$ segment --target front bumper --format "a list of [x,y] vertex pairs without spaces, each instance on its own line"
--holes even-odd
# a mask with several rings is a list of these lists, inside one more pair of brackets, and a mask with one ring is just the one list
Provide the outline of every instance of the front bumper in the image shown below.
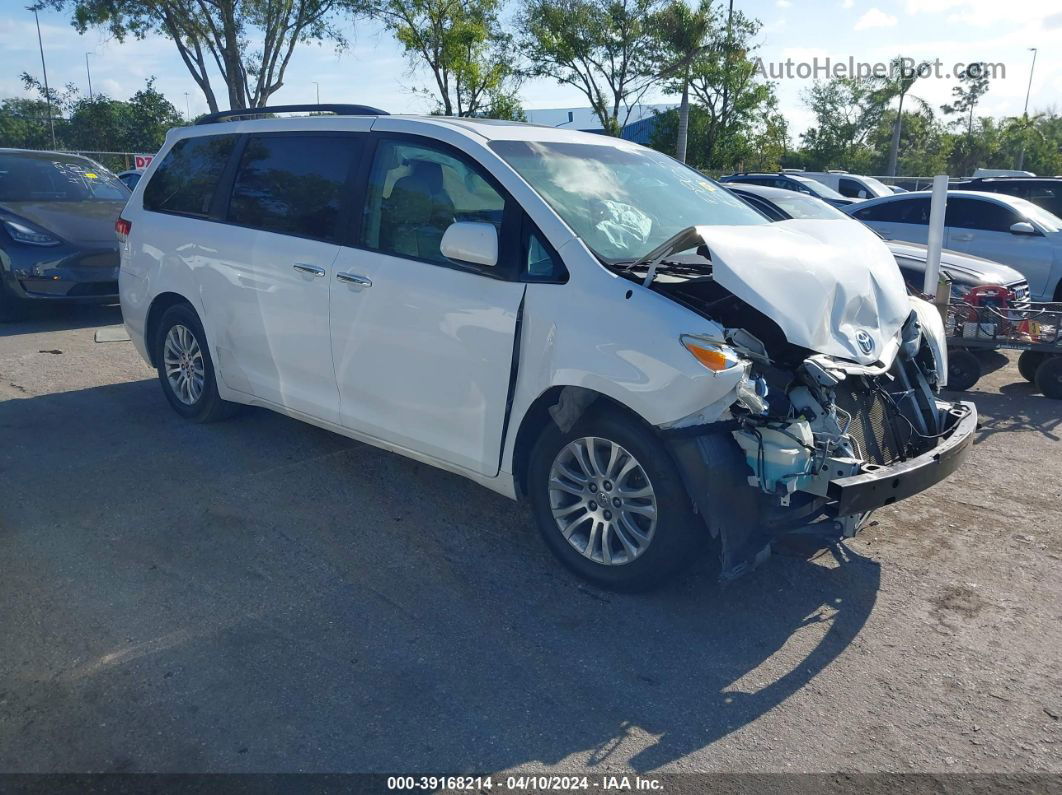
[[100,248],[82,249],[65,246],[43,252],[21,252],[11,257],[3,275],[14,294],[25,300],[72,302],[115,302],[118,297],[119,256],[116,248]]
[[950,475],[962,464],[970,448],[977,425],[977,413],[974,404],[967,402],[954,403],[947,415],[952,421],[936,447],[918,457],[886,466],[866,467],[863,473],[830,480],[827,493],[831,503],[829,510],[833,515],[841,517],[864,513],[912,496],[932,486]]

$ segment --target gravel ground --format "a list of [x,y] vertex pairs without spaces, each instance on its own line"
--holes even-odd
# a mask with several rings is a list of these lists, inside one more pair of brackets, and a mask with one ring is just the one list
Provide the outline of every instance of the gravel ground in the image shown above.
[[253,409],[226,423],[200,427],[178,419],[129,342],[94,342],[95,329],[121,322],[116,309],[75,309],[0,331],[0,771],[367,771],[403,773],[534,771],[1062,771],[1062,404],[1033,393],[1006,356],[988,355],[991,371],[972,393],[984,421],[968,464],[948,482],[876,515],[877,524],[832,553],[777,555],[751,575],[720,591],[702,567],[661,592],[621,597],[582,585],[551,560],[522,508],[467,481],[265,411]]

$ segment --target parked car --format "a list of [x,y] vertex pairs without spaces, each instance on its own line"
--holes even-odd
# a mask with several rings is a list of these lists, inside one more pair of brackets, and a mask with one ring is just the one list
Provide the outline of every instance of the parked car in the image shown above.
[[789,190],[817,197],[836,207],[844,207],[853,203],[857,200],[844,197],[838,192],[816,180],[797,174],[785,172],[776,173],[748,173],[736,174],[721,178],[720,182],[727,184],[755,184]]
[[122,181],[131,191],[143,175],[143,169],[133,169],[121,172],[117,175],[118,179]]
[[949,183],[949,189],[956,189],[999,193],[1019,197],[1043,208],[1054,215],[1062,217],[1062,178],[999,177],[995,178],[973,179]]
[[811,526],[832,537],[854,533],[871,510],[921,491],[954,471],[966,454],[977,419],[973,405],[940,401],[933,395],[947,371],[943,325],[934,307],[909,295],[881,239],[859,225],[807,221],[773,225],[716,183],[662,154],[618,138],[506,122],[390,115],[356,106],[333,116],[226,121],[227,112],[170,133],[116,224],[123,254],[120,284],[124,320],[136,348],[158,371],[163,394],[178,414],[198,423],[223,418],[241,403],[265,407],[461,475],[507,496],[526,500],[549,549],[578,574],[608,587],[642,588],[680,569],[711,539],[730,578],[755,564],[778,533]]
[[0,149],[0,321],[16,319],[31,302],[113,302],[118,298],[118,247],[114,237],[114,224],[129,195],[128,189],[101,165],[83,157],[53,152]]
[[[1028,283],[1018,271],[1000,263],[945,249],[941,255],[940,269],[951,279],[951,295],[957,299],[966,295],[973,287],[987,285],[1002,285],[1011,290],[1016,300],[1028,300],[1029,292]],[[852,217],[816,198],[781,189],[752,185],[731,186],[731,191],[774,221],[782,221],[797,218],[816,218],[824,220],[843,220],[850,223],[858,223]],[[906,242],[890,240],[885,242],[892,253],[908,287],[919,292],[924,289],[924,279],[928,255],[926,246]]]
[[[1031,299],[1035,301],[1062,301],[1062,219],[1023,199],[1001,194],[949,190],[945,222],[944,247],[1003,263],[1022,273],[1028,281]],[[930,192],[914,192],[906,194],[870,200],[845,211],[882,234],[885,238],[925,244],[928,239]]]
[[873,177],[851,174],[844,171],[812,172],[802,171],[798,175],[821,182],[843,196],[854,199],[865,199],[891,195],[893,191],[886,185]]

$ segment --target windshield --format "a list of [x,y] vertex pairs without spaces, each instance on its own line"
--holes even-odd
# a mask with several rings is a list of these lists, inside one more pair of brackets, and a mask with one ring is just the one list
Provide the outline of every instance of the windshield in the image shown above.
[[532,186],[599,258],[612,264],[639,259],[682,230],[695,225],[766,225],[768,220],[707,177],[665,155],[647,149],[564,142],[493,141],[490,146]]
[[817,195],[823,198],[834,199],[845,199],[844,196],[831,188],[813,179],[789,174],[790,177],[804,185]]
[[1013,206],[1023,214],[1027,218],[1043,227],[1047,232],[1051,233],[1062,231],[1062,219],[1043,208],[1026,200],[1014,197],[1013,202]]
[[876,197],[881,197],[893,195],[893,192],[891,188],[873,177],[867,176],[861,176],[860,178],[873,192]]
[[792,191],[788,191],[786,196],[773,195],[770,200],[792,218],[801,219],[842,219],[851,220],[849,216],[821,200]]
[[113,174],[87,159],[60,155],[55,153],[28,153],[0,155],[0,201],[15,202],[103,200],[112,201],[126,201],[130,192]]

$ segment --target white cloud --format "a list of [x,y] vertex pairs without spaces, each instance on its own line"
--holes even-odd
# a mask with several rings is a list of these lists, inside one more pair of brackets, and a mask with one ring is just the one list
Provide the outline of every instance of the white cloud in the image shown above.
[[875,7],[864,13],[856,22],[854,28],[856,31],[896,26],[898,19],[886,13]]
[[1038,21],[1043,20],[1049,28],[1057,16],[1058,0],[1013,0],[1007,4],[996,0],[905,0],[905,11],[910,15],[927,14],[947,14],[946,21],[953,24],[964,24],[976,27],[988,27],[1002,23],[1012,23],[1018,20]]
[[851,9],[854,5],[854,0],[841,0],[841,7],[845,9]]
[[778,8],[785,9],[791,7],[792,4],[791,0],[776,0],[776,5]]

